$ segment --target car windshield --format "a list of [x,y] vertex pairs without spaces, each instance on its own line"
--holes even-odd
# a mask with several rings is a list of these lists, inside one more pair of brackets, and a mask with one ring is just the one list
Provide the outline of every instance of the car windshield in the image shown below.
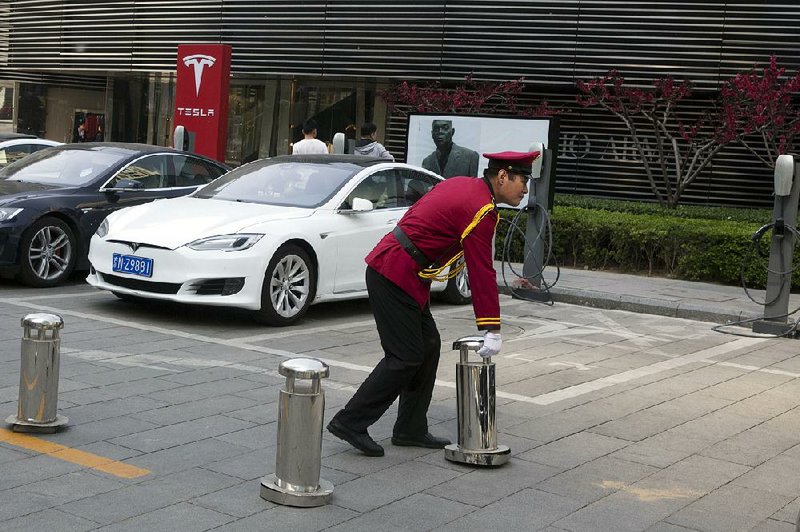
[[0,179],[63,186],[78,186],[86,184],[93,180],[102,172],[131,154],[120,151],[76,149],[45,149],[37,152],[0,170]]
[[232,171],[199,190],[193,196],[200,198],[210,198],[233,201],[308,208],[319,206],[335,194],[349,179],[364,167],[358,165],[340,162],[322,163],[297,162],[272,163],[268,161],[244,166]]

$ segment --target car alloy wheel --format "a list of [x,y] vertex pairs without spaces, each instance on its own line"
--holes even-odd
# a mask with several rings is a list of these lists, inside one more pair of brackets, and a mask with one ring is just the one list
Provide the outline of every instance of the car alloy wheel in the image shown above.
[[66,223],[56,218],[47,217],[39,220],[31,226],[26,237],[23,238],[20,277],[23,282],[35,287],[46,287],[58,284],[68,277],[75,265],[75,238],[73,232]]
[[307,253],[301,248],[293,244],[285,244],[276,253],[268,266],[262,291],[262,307],[257,316],[259,320],[270,325],[288,325],[296,321],[305,314],[315,295],[316,275],[313,265]]
[[[448,303],[461,305],[471,303],[471,292],[467,269],[463,268],[454,278],[448,280],[445,290],[441,292],[440,299]],[[463,257],[460,261],[464,261]]]

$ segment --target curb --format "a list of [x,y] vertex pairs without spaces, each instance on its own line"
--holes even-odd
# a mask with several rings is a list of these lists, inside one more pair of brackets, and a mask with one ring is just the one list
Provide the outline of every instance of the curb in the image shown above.
[[[612,294],[596,291],[555,287],[551,290],[552,300],[556,302],[612,310],[617,310],[671,317],[723,324],[761,317],[760,313],[721,307],[716,308],[706,305],[696,305],[654,298],[650,298],[621,294]],[[511,288],[503,284],[498,284],[498,291],[503,294],[513,296]]]

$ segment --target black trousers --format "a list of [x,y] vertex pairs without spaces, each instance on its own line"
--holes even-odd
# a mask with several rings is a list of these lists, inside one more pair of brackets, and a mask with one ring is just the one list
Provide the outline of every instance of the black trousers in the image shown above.
[[439,333],[429,307],[421,308],[414,299],[397,286],[368,266],[366,276],[369,299],[384,352],[384,356],[344,408],[334,416],[340,422],[354,431],[362,432],[379,419],[399,395],[400,399],[398,414],[393,433],[411,436],[420,436],[428,433],[427,412],[431,400],[440,354],[441,342]]

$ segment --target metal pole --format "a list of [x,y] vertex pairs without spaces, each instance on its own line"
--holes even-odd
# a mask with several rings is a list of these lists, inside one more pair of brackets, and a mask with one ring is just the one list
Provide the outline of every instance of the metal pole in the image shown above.
[[456,340],[452,348],[460,350],[460,361],[456,366],[457,415],[458,427],[458,443],[445,446],[445,458],[450,461],[485,466],[496,466],[504,464],[510,456],[510,447],[497,444],[497,435],[495,417],[495,364],[488,358],[473,362],[469,360],[469,352],[478,350],[482,346],[483,337],[469,336]]
[[329,375],[329,367],[324,363],[314,358],[297,358],[282,362],[279,366],[279,373],[286,377],[285,387],[279,393],[278,410],[279,408],[275,474],[263,477],[261,483],[261,497],[272,502],[288,506],[313,507],[328,504],[333,490],[333,484],[320,478],[322,433],[324,410],[324,394],[319,381]]
[[9,416],[5,421],[12,425],[12,430],[18,432],[33,432],[52,433],[68,423],[68,417],[57,415],[58,386],[60,359],[60,342],[59,331],[64,325],[62,317],[54,314],[38,313],[26,315],[22,318],[23,336],[21,343],[21,360],[18,410],[16,415]]

